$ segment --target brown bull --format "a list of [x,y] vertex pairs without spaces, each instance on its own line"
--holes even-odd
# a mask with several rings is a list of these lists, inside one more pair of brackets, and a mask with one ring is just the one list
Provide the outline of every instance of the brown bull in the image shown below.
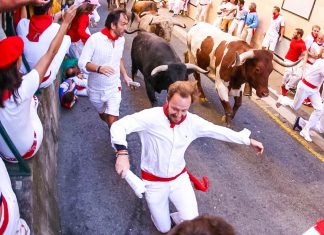
[[165,16],[159,15],[153,15],[146,12],[144,12],[140,15],[141,17],[140,21],[138,27],[138,28],[144,30],[144,31],[153,33],[169,42],[171,39],[172,32],[174,26],[178,26],[186,29],[186,25],[177,23],[174,22]]
[[135,1],[133,4],[131,11],[131,21],[130,26],[131,26],[135,18],[136,15],[139,20],[139,18],[140,14],[144,12],[149,12],[152,14],[157,14],[158,10],[157,4],[161,1],[159,0],[155,0],[153,1]]
[[[231,120],[235,115],[242,103],[242,84],[247,83],[256,90],[257,97],[265,97],[269,95],[268,84],[269,75],[273,70],[272,59],[284,66],[295,66],[298,62],[293,64],[287,65],[275,58],[271,52],[266,50],[254,50],[244,41],[236,37],[230,35],[207,23],[199,23],[191,28],[187,35],[187,39],[188,51],[186,57],[187,62],[196,64],[203,69],[209,70],[208,77],[215,82],[215,87],[225,111],[225,121],[229,127]],[[195,78],[198,82],[198,86],[201,93],[201,98],[206,99],[200,83],[200,74],[194,73]],[[229,96],[234,96],[235,103],[232,109],[229,100]]]

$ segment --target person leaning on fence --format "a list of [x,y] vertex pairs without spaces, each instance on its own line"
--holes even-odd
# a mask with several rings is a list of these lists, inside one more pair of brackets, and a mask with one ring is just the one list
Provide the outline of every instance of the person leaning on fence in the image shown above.
[[201,215],[203,216],[199,216],[192,220],[185,221],[177,225],[168,232],[167,235],[235,235],[235,232],[232,226],[225,221],[225,220],[220,217],[205,215]]
[[0,216],[0,235],[30,235],[30,229],[25,220],[20,217],[20,213],[18,204],[16,196],[13,190],[11,185],[11,181],[9,176],[5,165],[2,159],[0,157]]
[[[36,65],[28,74],[21,76],[18,69],[21,65],[22,61],[22,56],[24,45],[23,41],[20,37],[16,36],[9,37],[0,41],[0,51],[4,52],[0,58],[0,78],[2,86],[0,88],[0,118],[1,122],[12,141],[24,159],[34,156],[38,150],[42,141],[43,135],[43,128],[37,113],[37,108],[38,102],[37,97],[33,95],[37,90],[43,78],[55,55],[58,51],[68,28],[75,14],[76,9],[73,7],[67,11],[58,33],[54,38],[47,51],[41,58]],[[0,154],[3,159],[10,162],[18,162],[6,144],[2,136],[0,138]]]
[[[235,28],[236,28],[236,36],[240,36],[244,26],[245,21],[245,17],[248,13],[248,10],[244,7],[245,1],[243,0],[239,0],[238,4],[237,4],[235,9],[232,10],[235,11],[235,17],[232,22],[229,28],[228,33],[232,35],[233,35]],[[237,28],[235,27],[237,26]]]
[[[57,32],[59,31],[60,25],[56,23],[53,23],[52,13],[51,9],[53,4],[53,0],[50,0],[46,5],[34,7],[34,14],[30,19],[21,19],[18,24],[17,29],[17,34],[23,39],[24,43],[24,49],[23,53],[26,59],[26,61],[21,65],[20,72],[25,74],[35,67],[40,58],[45,54]],[[56,78],[60,67],[66,53],[67,53],[71,43],[71,40],[69,36],[65,36],[57,54],[56,54],[49,67],[41,83],[40,88],[45,88],[51,85]]]
[[270,25],[266,33],[262,43],[262,49],[267,49],[271,51],[274,51],[276,47],[278,41],[281,42],[284,35],[285,27],[285,22],[284,18],[280,13],[280,9],[278,6],[274,6],[273,11],[273,16],[271,19]]
[[256,4],[252,2],[249,6],[249,12],[243,19],[245,25],[240,36],[243,40],[245,40],[250,46],[251,44],[252,38],[259,23],[258,18],[258,16],[256,10]]
[[116,168],[117,173],[125,178],[127,172],[130,168],[128,156],[126,135],[135,132],[139,134],[142,146],[141,161],[142,177],[146,185],[145,197],[150,211],[152,220],[156,227],[161,232],[169,232],[171,225],[169,206],[169,200],[173,203],[178,211],[176,213],[177,221],[191,220],[198,216],[198,208],[195,194],[191,185],[190,180],[192,180],[196,189],[206,191],[208,187],[208,182],[205,177],[204,186],[184,168],[186,164],[184,157],[185,152],[192,141],[201,137],[209,137],[223,141],[241,144],[250,145],[258,154],[262,154],[264,149],[262,143],[250,138],[250,131],[246,129],[239,132],[234,131],[228,128],[216,125],[194,114],[188,112],[192,102],[198,98],[198,93],[197,82],[187,81],[178,81],[170,85],[168,91],[166,104],[162,107],[157,107],[148,109],[126,116],[119,120],[113,123],[110,131],[112,144],[117,151]]

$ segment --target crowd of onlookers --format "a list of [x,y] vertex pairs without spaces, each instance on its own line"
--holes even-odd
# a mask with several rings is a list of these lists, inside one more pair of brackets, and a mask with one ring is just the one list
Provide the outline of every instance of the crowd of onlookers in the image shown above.
[[[42,124],[37,114],[37,109],[39,102],[35,94],[37,90],[46,88],[52,85],[61,68],[62,72],[59,93],[60,102],[63,107],[69,109],[73,107],[79,95],[88,96],[98,112],[101,119],[107,123],[109,127],[118,119],[121,99],[120,74],[128,85],[131,80],[127,75],[123,62],[122,55],[125,41],[123,37],[128,22],[126,12],[122,10],[114,13],[107,17],[105,27],[100,33],[90,34],[89,27],[96,27],[100,19],[97,9],[100,5],[98,0],[81,0],[69,1],[47,0],[33,0],[15,5],[14,1],[1,4],[0,11],[14,11],[15,25],[17,36],[10,36],[0,39],[0,50],[3,54],[0,58],[0,121],[24,160],[33,157],[40,147],[43,137],[43,129]],[[296,27],[286,58],[287,62],[296,62],[303,56],[303,62],[285,71],[282,88],[282,95],[279,99],[278,104],[289,105],[294,109],[298,109],[302,103],[313,106],[314,110],[309,121],[297,117],[294,129],[300,129],[302,137],[311,142],[310,129],[323,133],[324,129],[323,104],[323,91],[321,99],[319,90],[323,83],[324,73],[324,63],[322,58],[324,37],[318,25],[313,25],[312,33],[303,40],[303,30]],[[0,176],[1,180],[0,189],[0,234],[29,234],[29,228],[25,221],[20,219],[18,206],[3,159],[9,162],[17,162],[16,158],[1,136],[0,139]],[[250,3],[248,8],[243,0],[223,0],[218,8],[214,26],[230,34],[240,37],[250,44],[258,23],[257,7],[255,3]],[[285,22],[279,7],[274,7],[270,25],[262,44],[262,48],[274,51],[278,41],[283,39]],[[180,14],[187,15],[188,0],[169,0],[169,11],[175,16]],[[195,17],[196,24],[200,21],[206,21],[207,11],[210,0],[198,0],[197,13]],[[296,90],[295,100],[290,100],[287,96],[287,92]],[[225,225],[224,229],[230,234],[234,234],[230,225]],[[215,224],[223,224],[222,219],[217,222],[210,222],[211,227]],[[171,234],[178,234],[174,228]],[[189,227],[193,225],[189,224],[181,226]],[[104,79],[110,76],[110,80]]]

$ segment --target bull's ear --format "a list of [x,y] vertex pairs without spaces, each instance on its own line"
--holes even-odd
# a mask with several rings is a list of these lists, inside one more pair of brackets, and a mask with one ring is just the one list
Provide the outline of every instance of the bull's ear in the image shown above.
[[229,67],[235,67],[240,65],[241,64],[240,57],[238,52],[235,52],[235,56],[234,60]]

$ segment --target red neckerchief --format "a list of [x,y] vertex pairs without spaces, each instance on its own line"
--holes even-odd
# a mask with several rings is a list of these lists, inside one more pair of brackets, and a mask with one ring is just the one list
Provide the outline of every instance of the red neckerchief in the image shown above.
[[239,6],[239,11],[242,11],[243,7],[244,6]]
[[318,234],[323,234],[324,232],[324,220],[320,220],[322,221],[318,221],[315,226],[315,229],[320,233]]
[[108,38],[109,39],[113,41],[113,42],[117,40],[119,37],[119,36],[114,37],[114,35],[113,37],[109,29],[105,27],[101,30],[101,33],[107,36]]
[[7,228],[9,220],[9,216],[8,205],[6,200],[4,196],[2,194],[2,205],[4,209],[3,212],[4,212],[2,216],[4,218],[3,221],[3,222],[0,228],[0,234],[4,234],[4,233]]
[[317,38],[317,36],[314,36],[313,31],[311,34],[313,38],[313,40],[314,42]]
[[26,36],[28,40],[34,42],[38,42],[41,35],[52,23],[52,16],[48,15],[35,15],[31,17],[29,25],[29,32],[27,36]]
[[176,124],[177,125],[181,124],[186,118],[186,115],[183,117],[182,118],[179,122],[180,123],[175,123],[171,122],[171,121],[168,116],[167,109],[167,104],[164,104],[163,106],[163,110],[165,115],[168,119],[170,122],[170,128],[174,128]]
[[250,13],[252,13],[256,12],[255,8],[254,10],[250,10]]
[[273,15],[273,20],[276,20],[278,18],[279,14],[277,15]]
[[4,89],[3,98],[2,96],[3,101],[4,101],[8,100],[13,93],[8,91],[7,88],[5,91]]

